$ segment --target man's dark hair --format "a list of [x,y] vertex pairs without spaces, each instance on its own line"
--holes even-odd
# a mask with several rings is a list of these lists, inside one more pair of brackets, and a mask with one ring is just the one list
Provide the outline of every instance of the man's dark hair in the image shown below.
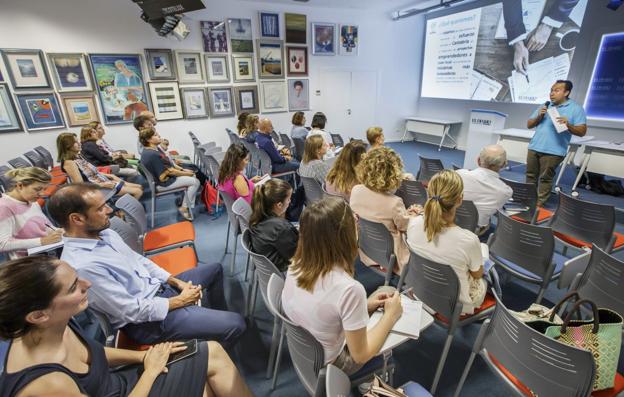
[[573,84],[571,81],[567,80],[557,80],[555,84],[564,84],[565,86],[565,90],[568,91],[568,95],[566,95],[566,98],[569,98],[569,96],[573,88]]
[[135,117],[133,121],[133,125],[136,130],[139,131],[144,128],[143,125],[146,121],[150,121],[152,119],[151,118],[145,115],[140,115],[136,117]]
[[101,189],[98,185],[91,183],[78,183],[65,186],[56,191],[50,198],[47,205],[49,214],[57,224],[64,228],[69,227],[69,216],[73,213],[86,214],[89,208],[88,204],[84,197],[84,195],[90,192]]
[[324,129],[327,121],[327,119],[323,112],[318,112],[314,114],[311,124],[311,127],[314,128]]

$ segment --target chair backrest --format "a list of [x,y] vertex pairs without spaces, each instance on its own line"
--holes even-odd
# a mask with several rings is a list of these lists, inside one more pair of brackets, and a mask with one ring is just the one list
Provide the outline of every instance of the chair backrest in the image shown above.
[[512,201],[515,203],[526,206],[530,209],[514,215],[515,216],[528,222],[534,223],[537,212],[536,210],[537,206],[537,189],[535,184],[519,182],[510,180],[504,178],[500,178],[503,182],[512,188]]
[[456,171],[462,168],[462,167],[459,166],[454,163],[452,164],[452,168],[455,172]]
[[560,233],[590,243],[599,245],[601,247],[607,247],[608,252],[613,235],[615,224],[615,210],[613,206],[584,201],[572,197],[560,192],[559,197],[559,204],[550,222],[550,225],[555,233]]
[[422,181],[429,181],[435,174],[444,169],[444,166],[441,160],[439,159],[426,158],[418,155],[420,161],[420,165],[419,170],[417,174],[417,180]]
[[266,256],[255,253],[252,248],[251,239],[251,233],[248,228],[242,235],[242,247],[251,255],[251,259],[255,267],[255,274],[257,278],[260,291],[265,303],[268,301],[267,290],[269,280],[274,273],[279,277],[283,278],[284,276],[279,270]]
[[249,221],[252,214],[252,209],[250,205],[244,198],[240,197],[233,203],[232,207],[232,211],[235,215],[237,217],[238,223],[242,233],[249,228]]
[[544,396],[589,396],[592,390],[595,371],[593,356],[589,351],[566,345],[533,329],[514,317],[496,295],[497,302],[495,310],[487,325],[487,329],[482,345],[483,350],[479,348],[491,361],[491,356],[521,383],[531,390],[535,395]]
[[202,160],[206,166],[208,173],[213,179],[216,183],[219,173],[220,164],[219,161],[216,159],[215,155],[217,154],[211,154],[202,156],[201,157]]
[[279,144],[283,144],[280,136],[277,132],[273,130],[270,134],[272,138],[275,142]]
[[226,128],[226,133],[227,133],[230,140],[230,144],[235,144],[239,142],[240,141],[240,137],[230,129],[228,128]]
[[292,140],[294,144],[295,151],[294,155],[296,159],[300,161],[302,160],[305,148],[305,140],[301,138],[294,137]]
[[256,150],[258,161],[259,159],[259,168],[260,172],[262,175],[267,174],[272,174],[272,164],[271,159],[264,149],[258,149]]
[[289,148],[292,148],[294,144],[288,135],[283,133],[280,133],[280,136],[282,144]]
[[43,158],[40,154],[33,150],[24,153],[23,156],[35,166],[40,168],[47,169],[46,161]]
[[14,168],[19,168],[30,167],[33,165],[21,157],[17,157],[8,161],[9,164]]
[[463,200],[462,204],[456,209],[455,223],[459,226],[463,228],[472,232],[475,232],[477,228],[479,215],[476,207],[472,201],[467,200]]
[[132,226],[121,219],[121,218],[115,216],[110,218],[110,228],[117,233],[128,246],[136,252],[142,255],[143,253],[142,247],[140,245],[140,240],[139,236],[136,231]]
[[553,233],[550,227],[539,226],[525,223],[514,220],[499,211],[497,215],[497,227],[489,242],[489,251],[491,255],[498,257],[515,264],[543,278],[552,276],[546,273],[551,266],[555,246]]
[[229,221],[231,225],[231,229],[236,237],[241,232],[238,221],[238,217],[234,213],[232,209],[234,203],[234,199],[227,192],[219,191],[219,193],[225,205]]
[[0,188],[2,188],[3,192],[7,192],[11,189],[12,183],[11,179],[6,176],[6,172],[10,170],[11,168],[5,165],[1,165],[0,168]]
[[402,199],[406,208],[412,205],[416,204],[424,206],[427,200],[427,191],[420,181],[415,181],[404,179],[401,184],[395,195]]
[[577,290],[581,297],[593,301],[598,307],[609,308],[624,316],[624,290],[622,287],[624,284],[624,262],[619,260],[608,254],[598,246],[594,245],[588,266],[581,277]]
[[239,140],[247,149],[250,153],[250,163],[253,168],[257,170],[260,169],[260,165],[259,152],[262,150],[259,150],[257,146],[253,143],[248,142],[244,139]]
[[300,176],[301,182],[304,188],[305,198],[305,204],[310,205],[317,201],[323,199],[324,193],[321,185],[316,179],[307,177]]
[[337,147],[343,147],[344,145],[344,141],[341,135],[339,134],[329,134],[331,135],[332,143]]
[[348,376],[341,370],[337,367],[329,363],[327,367],[325,382],[326,392],[326,397],[346,397],[350,395],[351,387],[351,382]]
[[137,165],[137,168],[142,175],[143,175],[147,182],[151,193],[155,197],[157,193],[156,190],[156,185],[154,177],[140,161]]
[[52,168],[54,165],[54,160],[51,154],[45,147],[41,146],[38,146],[33,149],[42,156],[45,161],[47,168]]
[[360,217],[358,221],[358,244],[361,251],[368,257],[376,263],[385,267],[389,265],[391,258],[394,254],[394,241],[390,232],[383,224],[367,220]]
[[118,199],[115,203],[116,207],[124,212],[128,217],[131,224],[135,229],[139,235],[145,234],[148,230],[147,215],[141,203],[129,194],[125,194]]

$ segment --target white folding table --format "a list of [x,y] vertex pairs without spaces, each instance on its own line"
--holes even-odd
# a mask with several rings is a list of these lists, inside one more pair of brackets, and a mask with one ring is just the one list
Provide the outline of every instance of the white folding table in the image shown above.
[[461,124],[463,121],[438,119],[414,116],[406,118],[404,133],[401,141],[403,143],[408,132],[418,133],[427,135],[438,136],[440,137],[440,141],[438,151],[440,151],[446,137],[453,141],[452,149],[457,147],[457,143],[453,137],[449,133],[450,127],[455,124]]
[[624,157],[624,144],[596,140],[585,143],[584,148],[584,156],[577,176],[572,189],[572,195],[577,196],[576,188],[582,176],[586,171],[615,177],[624,178],[624,164],[622,161]]

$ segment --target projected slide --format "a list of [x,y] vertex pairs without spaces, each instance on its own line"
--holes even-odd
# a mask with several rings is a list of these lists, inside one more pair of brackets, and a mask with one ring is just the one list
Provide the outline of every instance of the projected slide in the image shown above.
[[582,24],[588,0],[504,0],[494,4],[427,20],[421,91],[423,97],[523,103],[542,103],[548,100],[550,87],[557,79],[566,79]]

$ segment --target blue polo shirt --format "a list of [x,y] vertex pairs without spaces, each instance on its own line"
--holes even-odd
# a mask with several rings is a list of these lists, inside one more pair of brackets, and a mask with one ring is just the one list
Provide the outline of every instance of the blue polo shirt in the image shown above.
[[[548,114],[545,114],[541,122],[537,125],[535,134],[531,140],[528,148],[533,151],[560,156],[566,156],[568,147],[572,135],[568,130],[558,133]],[[570,124],[575,126],[579,125],[586,124],[586,115],[584,109],[578,104],[572,100],[567,100],[566,102],[557,106],[557,110],[562,117],[567,117]],[[530,119],[535,119],[541,106],[531,114]]]

